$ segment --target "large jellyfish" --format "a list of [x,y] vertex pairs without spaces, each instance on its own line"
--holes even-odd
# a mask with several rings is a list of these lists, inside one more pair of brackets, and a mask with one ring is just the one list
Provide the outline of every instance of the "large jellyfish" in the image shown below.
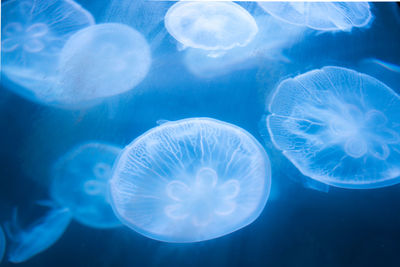
[[257,2],[268,13],[279,19],[292,24],[306,26],[310,28],[318,30],[331,31],[340,30],[345,31],[349,31],[354,27],[363,27],[368,25],[372,19],[372,15],[370,9],[370,4],[366,2],[345,3],[341,2],[328,2],[324,3],[316,2],[317,3],[309,2]]
[[209,118],[193,118],[172,122],[168,122],[150,130],[135,140],[123,150],[114,168],[113,176],[110,182],[110,190],[114,210],[124,224],[147,237],[168,242],[196,242],[216,238],[231,233],[253,222],[259,216],[265,205],[270,191],[270,164],[267,154],[255,138],[239,127]]
[[2,71],[2,75],[14,84],[7,84],[7,87],[13,90],[17,93],[31,100],[43,103],[49,103],[54,102],[57,91],[53,84],[56,82],[58,56],[66,40],[75,32],[90,25],[94,24],[94,20],[90,13],[72,0],[11,0],[2,3],[2,39],[1,43]]
[[63,48],[61,53],[59,66],[60,74],[58,85],[63,102],[73,105],[80,105],[83,103],[90,102],[125,92],[133,88],[143,80],[148,73],[151,62],[151,54],[147,42],[139,32],[128,26],[116,23],[107,23],[88,27],[74,34],[68,41]]
[[305,175],[329,185],[347,188],[375,188],[393,184],[399,182],[400,170],[400,98],[392,89],[373,77],[352,70],[339,67],[325,67],[318,70],[314,70],[282,82],[273,94],[268,107],[271,114],[267,117],[267,126],[274,145]]
[[107,186],[108,182],[111,177],[111,170],[114,162],[121,150],[119,147],[103,143],[93,142],[78,145],[56,162],[53,171],[53,179],[51,187],[51,194],[54,200],[62,206],[69,208],[74,219],[81,223],[90,227],[99,228],[110,228],[120,226],[120,222],[115,216],[109,203]]
[[4,233],[1,226],[0,227],[0,264],[2,261],[5,249],[6,244],[6,240],[4,234]]
[[71,216],[69,210],[66,208],[62,208],[56,207],[52,204],[45,204],[48,205],[53,205],[52,208],[46,215],[35,222],[26,229],[21,229],[18,224],[15,212],[13,221],[5,224],[5,228],[10,239],[11,243],[8,254],[8,260],[13,263],[18,263],[23,262],[51,247],[63,234],[71,221]]
[[246,46],[254,37],[258,31],[257,25],[253,17],[242,7],[232,2],[213,2],[203,1],[197,2],[181,1],[173,5],[168,11],[165,17],[165,25],[169,33],[184,46],[206,50],[228,50],[238,46]]

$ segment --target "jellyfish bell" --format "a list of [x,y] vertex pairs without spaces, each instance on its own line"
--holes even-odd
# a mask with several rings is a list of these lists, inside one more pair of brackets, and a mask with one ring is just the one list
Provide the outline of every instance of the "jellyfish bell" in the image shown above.
[[67,39],[75,32],[83,28],[94,24],[94,20],[91,14],[75,2],[71,0],[10,0],[2,3],[2,37],[1,46],[2,68],[2,79],[8,88],[18,94],[30,100],[45,104],[50,104],[56,101],[55,96],[58,91],[53,86],[57,79],[57,65],[59,53]]
[[335,31],[339,30],[344,31],[349,31],[354,27],[364,27],[369,25],[373,17],[370,10],[370,3],[364,2],[345,3],[335,2],[324,3],[314,2],[258,2],[259,6],[274,17],[291,24],[306,26],[312,29],[326,31]]
[[132,89],[140,83],[145,77],[149,70],[151,62],[151,53],[147,42],[143,36],[136,30],[126,25],[115,23],[106,23],[88,27],[74,34],[66,43],[61,52],[58,68],[60,72],[58,81],[56,85],[59,90],[59,101],[68,105],[79,105],[83,103],[92,102],[123,93]]
[[274,92],[268,106],[270,114],[265,122],[273,143],[303,174],[326,184],[346,188],[375,188],[391,185],[399,182],[400,170],[400,107],[400,97],[390,88],[378,80],[368,75],[340,67],[325,67],[282,81]]
[[52,204],[51,210],[44,216],[40,218],[25,229],[20,228],[16,213],[16,208],[14,211],[14,216],[13,220],[5,224],[5,229],[10,240],[10,244],[8,252],[8,260],[13,263],[21,263],[42,252],[52,246],[63,234],[71,221],[71,214],[67,208],[61,208]]
[[269,195],[271,180],[269,157],[256,139],[239,127],[217,120],[206,118],[192,118],[171,122],[167,122],[150,130],[136,139],[124,149],[114,167],[113,177],[110,182],[111,203],[116,214],[124,224],[147,237],[166,242],[196,242],[216,238],[233,232],[253,222],[261,214]]
[[112,167],[114,162],[122,148],[109,144],[94,142],[89,143],[81,144],[69,151],[55,163],[53,170],[53,178],[51,186],[51,194],[53,199],[62,206],[69,208],[74,219],[81,223],[90,227],[99,228],[110,228],[120,226],[120,222],[115,216],[109,203],[108,191],[107,187],[111,174]]
[[1,264],[4,255],[6,244],[6,240],[4,234],[4,233],[1,226],[0,227],[0,262]]
[[230,73],[234,71],[252,68],[261,62],[277,62],[288,61],[284,54],[284,50],[291,47],[296,41],[300,40],[305,29],[304,27],[299,27],[288,24],[281,23],[268,14],[263,14],[255,17],[254,18],[259,28],[257,35],[245,46],[238,46],[226,51],[222,54],[216,57],[210,56],[209,51],[193,48],[189,48],[185,51],[184,62],[189,71],[195,75],[202,78],[211,78]]
[[185,1],[181,1],[176,3],[170,8],[165,16],[165,26],[168,32],[181,44],[185,47],[195,48],[210,51],[214,51],[209,55],[216,56],[224,53],[218,51],[228,50],[240,46],[246,46],[254,38],[258,31],[257,25],[253,17],[241,6],[231,2],[213,2],[201,1],[197,2]]

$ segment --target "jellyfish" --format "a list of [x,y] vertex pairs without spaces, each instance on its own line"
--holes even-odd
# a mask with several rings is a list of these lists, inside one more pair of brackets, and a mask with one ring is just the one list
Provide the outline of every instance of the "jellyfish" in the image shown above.
[[302,38],[305,27],[298,27],[293,25],[282,23],[267,14],[254,17],[259,27],[258,33],[255,37],[248,45],[235,47],[216,57],[210,56],[209,51],[198,49],[188,48],[185,52],[184,62],[190,72],[199,77],[211,78],[229,73],[233,71],[250,68],[262,62],[263,64],[267,61],[272,62],[284,62],[288,61],[283,52],[286,49],[291,47],[294,43]]
[[94,20],[91,14],[72,0],[12,0],[2,3],[2,37],[1,46],[2,68],[2,75],[8,82],[6,87],[12,90],[18,94],[30,100],[41,103],[48,104],[56,101],[57,89],[53,86],[57,79],[57,67],[58,57],[63,46],[66,41],[72,34],[81,29],[94,24]]
[[16,217],[16,211],[15,209],[13,221],[5,223],[5,229],[9,238],[10,238],[11,244],[9,247],[8,260],[13,263],[21,263],[42,252],[52,246],[63,234],[71,221],[71,216],[69,210],[66,208],[61,208],[54,205],[54,203],[48,202],[50,204],[44,203],[52,208],[47,214],[35,222],[26,229],[21,229]]
[[119,147],[105,143],[95,142],[90,142],[79,145],[68,152],[55,163],[53,171],[53,179],[50,190],[53,199],[62,206],[68,208],[71,212],[74,219],[84,225],[95,228],[111,228],[119,226],[121,224],[114,214],[109,203],[107,184],[110,178],[113,164],[121,150]]
[[326,31],[349,31],[354,27],[366,27],[372,20],[372,15],[370,9],[370,4],[366,2],[347,3],[339,2],[314,3],[310,2],[258,2],[261,8],[273,16],[281,20],[292,24],[306,26],[312,29]]
[[4,233],[1,226],[0,227],[0,263],[1,263],[3,258],[6,245],[6,240],[4,234]]
[[313,70],[299,76],[282,81],[273,94],[268,106],[270,114],[265,121],[273,143],[304,175],[329,185],[346,188],[375,188],[391,185],[399,181],[400,171],[400,98],[393,90],[378,80],[368,75],[344,68],[328,66],[318,70]]
[[245,46],[254,38],[258,31],[257,25],[253,17],[242,7],[232,2],[208,2],[204,1],[196,2],[182,1],[176,3],[170,8],[165,16],[165,26],[168,32],[180,43],[185,47],[189,47],[207,50],[228,50],[239,46]]
[[191,118],[172,122],[167,122],[150,130],[136,139],[123,150],[114,168],[113,176],[110,181],[110,192],[114,211],[124,224],[141,234],[150,238],[166,242],[177,242],[182,243],[203,241],[219,237],[235,231],[253,222],[261,214],[269,195],[271,180],[269,157],[257,140],[244,130],[234,125],[208,118]]
[[142,81],[148,73],[151,62],[151,54],[147,42],[139,32],[128,26],[116,23],[106,23],[88,27],[74,34],[67,42],[61,51],[59,64],[60,76],[56,86],[60,88],[60,97],[62,101],[71,105],[79,105],[94,101],[122,93],[132,89]]

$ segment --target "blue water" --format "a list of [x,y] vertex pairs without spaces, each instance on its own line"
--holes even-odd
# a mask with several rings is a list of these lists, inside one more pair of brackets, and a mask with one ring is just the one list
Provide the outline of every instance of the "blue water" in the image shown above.
[[[18,266],[394,266],[400,266],[400,185],[368,190],[353,190],[330,187],[328,191],[317,185],[307,186],[309,179],[301,174],[281,152],[273,146],[267,133],[259,123],[266,112],[266,104],[271,93],[282,80],[328,65],[346,67],[376,77],[400,94],[400,73],[394,68],[389,70],[364,60],[370,58],[400,66],[400,6],[394,3],[373,3],[371,10],[375,18],[369,28],[354,29],[350,32],[322,32],[306,30],[304,37],[285,48],[275,60],[261,57],[250,64],[244,64],[225,73],[203,78],[192,74],[184,63],[185,50],[177,50],[176,42],[167,32],[152,49],[152,65],[146,78],[132,90],[121,95],[111,97],[92,107],[68,110],[33,102],[16,94],[14,85],[2,75],[0,97],[0,224],[11,219],[14,207],[18,207],[18,219],[23,226],[28,226],[40,216],[45,216],[49,209],[36,205],[35,201],[50,199],[48,189],[52,178],[50,170],[55,161],[76,145],[92,140],[97,140],[123,147],[148,130],[156,126],[159,119],[172,121],[194,117],[209,117],[236,125],[244,129],[262,143],[270,158],[272,171],[272,185],[269,199],[260,217],[248,226],[228,235],[204,242],[185,244],[165,243],[147,238],[126,227],[104,230],[90,228],[73,221],[59,240],[47,250]],[[78,2],[93,14],[97,23],[106,22],[118,22],[130,25],[143,33],[148,40],[157,40],[157,33],[165,31],[162,23],[151,30],[144,27],[151,24],[132,20],[127,8],[121,8],[127,13],[110,19],[106,6],[120,2],[121,7],[130,1],[97,1],[83,0]],[[153,9],[153,16],[143,17],[142,20],[158,21],[157,10]],[[252,12],[262,12],[251,4],[241,4]],[[166,10],[174,3],[160,2],[160,10]],[[7,252],[0,266],[13,266],[7,259]],[[319,190],[309,189],[316,186]]]

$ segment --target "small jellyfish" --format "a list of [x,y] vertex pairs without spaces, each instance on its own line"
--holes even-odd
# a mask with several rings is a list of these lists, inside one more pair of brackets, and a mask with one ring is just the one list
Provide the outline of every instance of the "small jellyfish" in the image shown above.
[[2,261],[5,250],[6,244],[6,240],[4,234],[4,233],[1,226],[0,227],[0,264]]
[[285,23],[281,23],[268,14],[263,14],[254,18],[259,26],[258,34],[255,37],[248,45],[235,47],[216,57],[210,56],[209,51],[189,48],[185,52],[184,62],[190,72],[197,76],[201,77],[210,78],[229,73],[233,71],[250,68],[261,62],[265,63],[267,61],[273,63],[273,62],[288,61],[282,52],[291,46],[302,37],[305,27],[299,27]]
[[20,263],[25,261],[49,248],[51,246],[63,235],[71,220],[71,215],[68,209],[56,207],[52,204],[52,208],[46,215],[35,222],[26,229],[21,229],[16,218],[16,209],[15,211],[13,221],[5,224],[5,229],[10,239],[11,244],[9,247],[8,260],[13,263]]
[[53,171],[53,179],[51,187],[51,192],[52,198],[62,206],[68,208],[71,212],[74,219],[87,226],[97,228],[110,228],[120,226],[120,222],[115,216],[109,203],[107,186],[110,178],[113,164],[121,150],[119,147],[107,144],[94,142],[90,142],[77,146],[67,153],[56,162]]
[[2,3],[1,42],[2,72],[2,76],[14,84],[7,84],[7,88],[11,89],[22,96],[34,101],[47,104],[55,101],[55,96],[58,90],[53,86],[56,80],[58,57],[63,46],[67,39],[74,33],[83,28],[94,24],[94,20],[91,14],[72,0],[11,0]]
[[400,97],[390,88],[375,78],[352,70],[339,67],[325,67],[319,70],[314,70],[282,82],[273,94],[268,107],[271,114],[267,117],[266,124],[274,145],[305,175],[329,185],[347,188],[374,188],[391,185],[398,182],[400,173]]
[[179,42],[184,46],[206,50],[228,50],[238,46],[245,46],[254,38],[258,31],[257,25],[253,17],[242,7],[232,2],[212,2],[202,1],[198,2],[180,1],[175,4],[170,8],[165,16],[165,26],[168,32]]
[[269,159],[267,154],[255,138],[239,127],[209,118],[193,118],[172,122],[167,122],[150,130],[136,139],[123,150],[116,164],[110,184],[112,203],[115,212],[124,224],[147,237],[166,242],[196,242],[216,238],[233,232],[253,222],[261,213],[269,196],[271,177]]
[[116,23],[107,23],[88,27],[74,34],[66,43],[61,52],[59,65],[60,75],[57,85],[60,91],[60,101],[72,105],[81,105],[125,92],[132,89],[142,81],[148,73],[151,62],[151,54],[149,46],[146,40],[139,32],[128,26]]
[[345,31],[349,31],[354,27],[366,27],[372,20],[372,15],[370,9],[370,4],[366,2],[345,3],[341,2],[329,2],[323,3],[315,2],[258,2],[261,8],[273,16],[279,19],[292,24],[304,26],[317,30],[330,31],[335,31],[340,30]]

